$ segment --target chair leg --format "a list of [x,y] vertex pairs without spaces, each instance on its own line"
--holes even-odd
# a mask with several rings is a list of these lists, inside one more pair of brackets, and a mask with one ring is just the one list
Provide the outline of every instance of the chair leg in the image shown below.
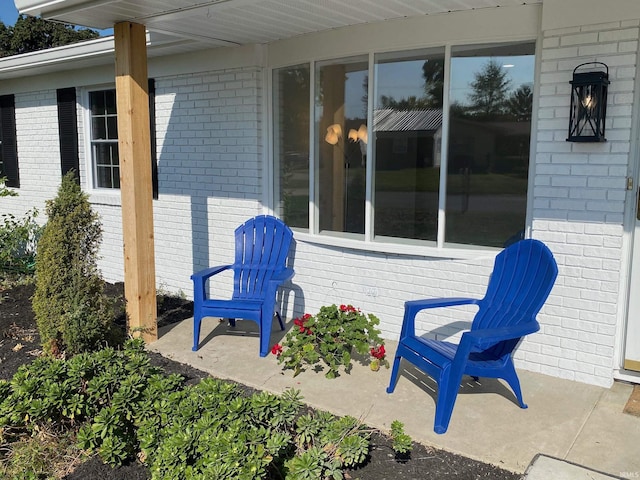
[[509,358],[506,365],[504,369],[502,378],[507,382],[513,391],[518,401],[520,407],[524,409],[529,408],[523,401],[523,399],[519,380],[513,362],[511,358]]
[[269,352],[270,337],[271,333],[272,325],[272,315],[266,314],[263,310],[262,312],[260,322],[258,323],[259,327],[260,347],[260,357],[265,357]]
[[194,317],[193,333],[194,339],[193,344],[192,351],[197,351],[199,347],[199,339],[201,326],[202,316],[198,314],[197,313]]
[[389,385],[385,391],[389,394],[393,393],[394,390],[397,383],[397,377],[399,372],[399,368],[401,360],[401,356],[396,355],[393,365]]
[[277,310],[276,312],[277,318],[279,322],[282,331],[283,329],[284,331],[285,327],[280,314]]
[[438,434],[442,434],[446,432],[448,427],[460,387],[464,365],[451,364],[444,367],[440,374],[440,378],[438,382],[438,394],[434,424],[434,431]]

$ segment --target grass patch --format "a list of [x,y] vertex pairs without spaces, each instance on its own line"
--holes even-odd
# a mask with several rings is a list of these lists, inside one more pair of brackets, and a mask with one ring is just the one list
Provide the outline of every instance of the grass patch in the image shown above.
[[21,480],[42,479],[50,480],[63,478],[74,470],[86,458],[84,454],[75,444],[75,437],[72,432],[57,433],[52,429],[43,428],[30,435],[22,433],[13,441],[9,443],[2,442],[2,455],[0,461],[0,477],[9,480]]

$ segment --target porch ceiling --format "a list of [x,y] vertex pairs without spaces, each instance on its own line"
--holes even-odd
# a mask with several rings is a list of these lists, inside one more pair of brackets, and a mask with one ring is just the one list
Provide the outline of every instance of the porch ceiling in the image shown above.
[[453,11],[513,6],[525,4],[541,4],[543,0],[299,0],[56,0],[15,0],[16,7],[22,13],[98,29],[112,28],[115,23],[126,21],[144,24],[151,33],[199,44],[203,47],[255,44],[263,44],[310,33],[364,23],[372,23],[405,17],[440,14]]

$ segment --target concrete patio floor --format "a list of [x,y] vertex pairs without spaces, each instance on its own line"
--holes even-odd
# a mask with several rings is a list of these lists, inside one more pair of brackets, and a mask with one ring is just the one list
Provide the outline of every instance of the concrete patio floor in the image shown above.
[[[438,435],[433,432],[435,404],[435,382],[405,362],[394,394],[385,393],[391,370],[370,371],[368,367],[356,363],[351,372],[329,381],[322,373],[307,371],[294,378],[291,370],[283,370],[274,355],[259,358],[257,329],[253,322],[238,321],[235,328],[211,319],[203,322],[199,352],[192,352],[192,320],[187,320],[161,329],[158,340],[147,347],[169,358],[208,372],[215,377],[233,380],[258,389],[279,393],[290,387],[300,390],[307,404],[340,415],[360,416],[369,426],[388,430],[392,421],[397,419],[404,423],[406,432],[417,442],[497,465],[514,472],[525,473],[528,479],[577,479],[640,478],[640,418],[622,412],[632,390],[632,385],[617,382],[609,389],[584,384],[520,370],[519,374],[527,409],[520,409],[510,389],[498,380],[482,379],[478,382],[466,377],[459,393],[447,434]],[[389,341],[386,345],[389,358],[394,354],[396,344]],[[282,340],[284,332],[273,331],[272,343]]]

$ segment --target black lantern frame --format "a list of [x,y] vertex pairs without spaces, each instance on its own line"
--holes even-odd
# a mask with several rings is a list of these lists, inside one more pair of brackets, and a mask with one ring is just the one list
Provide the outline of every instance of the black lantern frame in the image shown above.
[[[578,65],[573,71],[573,78],[571,82],[571,95],[569,128],[567,141],[576,142],[605,142],[605,127],[607,96],[609,82],[608,66],[601,62],[589,62]],[[588,65],[600,65],[605,71],[600,70],[583,72],[578,72],[578,70]]]

